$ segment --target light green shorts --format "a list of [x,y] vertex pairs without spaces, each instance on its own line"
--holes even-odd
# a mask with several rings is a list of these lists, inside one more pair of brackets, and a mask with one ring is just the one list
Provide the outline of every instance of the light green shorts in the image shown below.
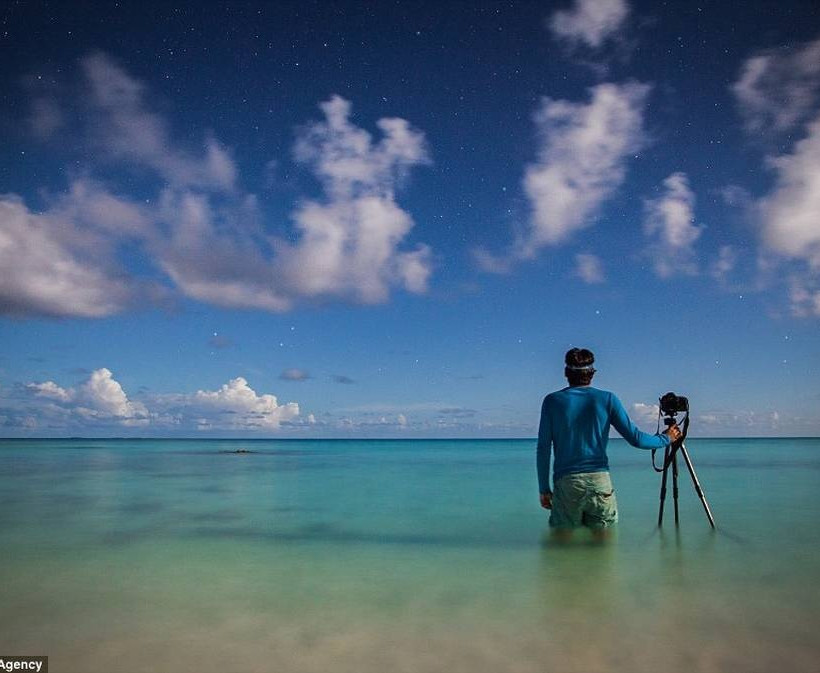
[[550,525],[557,528],[574,528],[582,526],[596,529],[605,528],[613,525],[618,521],[616,497],[608,471],[570,474],[562,477],[555,483],[550,520]]

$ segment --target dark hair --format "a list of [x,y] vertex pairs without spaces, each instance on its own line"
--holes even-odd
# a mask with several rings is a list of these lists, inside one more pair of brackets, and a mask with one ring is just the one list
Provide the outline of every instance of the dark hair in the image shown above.
[[[571,386],[584,385],[589,385],[596,371],[591,365],[595,362],[594,354],[588,349],[571,348],[565,355],[565,375]],[[571,369],[571,367],[590,367],[589,369],[580,370]]]

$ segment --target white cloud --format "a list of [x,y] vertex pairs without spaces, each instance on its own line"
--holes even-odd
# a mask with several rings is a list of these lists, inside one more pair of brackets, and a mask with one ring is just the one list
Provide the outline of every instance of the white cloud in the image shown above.
[[42,383],[30,383],[27,387],[40,397],[56,400],[60,402],[70,402],[74,397],[74,389],[65,389],[59,386],[55,383],[51,381],[47,381]]
[[786,279],[791,311],[796,316],[820,316],[820,185],[820,117],[817,112],[820,105],[820,39],[785,49],[764,51],[753,56],[744,64],[740,78],[732,87],[745,119],[747,132],[758,133],[786,132],[799,139],[779,155],[767,159],[768,166],[774,170],[775,182],[770,192],[752,204],[749,209],[758,219],[762,247],[761,263],[770,274],[779,267],[785,267],[785,272],[780,275]]
[[[136,428],[158,431],[195,429],[261,431],[274,431],[300,416],[299,405],[295,402],[280,404],[273,394],[257,394],[243,377],[234,378],[215,391],[201,390],[191,394],[157,394],[140,400],[130,399],[121,385],[107,368],[100,368],[91,373],[86,381],[76,386],[65,388],[52,381],[26,384],[30,399],[11,400],[10,408],[19,418],[28,417],[35,418],[54,428],[94,430],[114,426]],[[315,424],[315,417],[312,422],[309,417],[306,424]]]
[[529,229],[518,236],[511,256],[520,259],[531,259],[542,246],[564,244],[575,232],[591,225],[605,200],[611,196],[624,180],[627,158],[639,150],[647,141],[642,130],[643,106],[650,87],[642,84],[630,83],[624,85],[602,84],[591,88],[591,101],[587,104],[544,98],[534,120],[540,137],[538,161],[526,167],[524,189],[530,200],[532,211]]
[[291,216],[298,234],[295,242],[263,235],[262,219],[255,197],[248,196],[234,206],[215,209],[206,194],[166,189],[161,200],[161,218],[169,235],[156,238],[151,249],[165,271],[188,297],[224,306],[284,311],[300,300],[338,298],[367,303],[385,302],[392,286],[400,285],[411,292],[424,293],[432,269],[430,249],[424,245],[405,251],[400,246],[413,227],[412,217],[398,206],[393,195],[410,166],[428,162],[423,136],[401,119],[382,119],[377,123],[386,135],[376,144],[368,133],[349,123],[350,104],[337,96],[321,106],[327,119],[304,128],[296,144],[296,159],[312,168],[326,190],[327,202],[305,200]]
[[292,297],[280,289],[275,266],[262,236],[259,220],[260,216],[255,199],[250,197],[216,208],[206,194],[166,189],[161,196],[157,211],[159,226],[148,244],[153,258],[184,295],[205,302],[227,307],[285,311],[292,306]]
[[126,395],[120,383],[113,379],[112,372],[104,367],[93,372],[88,381],[77,389],[75,400],[80,403],[76,410],[83,415],[93,418],[117,418],[122,425],[144,425],[148,423],[148,411],[141,402],[130,401]]
[[105,367],[92,372],[88,380],[76,388],[63,388],[52,381],[28,384],[27,388],[33,392],[36,397],[48,399],[59,404],[59,409],[50,408],[50,411],[65,419],[73,417],[75,421],[108,424],[113,423],[124,426],[146,426],[149,421],[148,411],[142,402],[129,400],[120,383],[114,379],[111,371]]
[[677,273],[692,274],[697,273],[694,244],[701,235],[701,228],[694,224],[695,197],[683,172],[675,172],[663,181],[664,190],[663,195],[645,202],[644,232],[652,240],[648,252],[656,273],[662,277],[668,277]]
[[601,47],[607,39],[617,34],[623,25],[629,13],[629,6],[625,0],[574,0],[572,6],[568,9],[555,12],[549,22],[550,29],[557,38],[565,40],[573,46],[583,46],[595,49]]
[[430,163],[423,135],[401,119],[381,119],[376,123],[385,136],[375,144],[370,134],[349,122],[351,103],[337,96],[320,105],[326,120],[311,124],[302,132],[295,146],[295,159],[311,168],[326,188],[327,202],[305,201],[292,216],[301,236],[296,244],[280,242],[276,246],[285,284],[298,294],[306,296],[340,296],[367,303],[385,301],[391,285],[399,284],[411,292],[424,292],[432,269],[430,248],[422,244],[409,251],[400,250],[400,245],[413,227],[412,217],[397,205],[393,194],[411,166]]
[[[77,220],[81,213],[72,212],[61,205],[41,214],[31,212],[18,196],[0,196],[0,266],[3,270],[3,278],[0,282],[0,313],[15,315],[69,316],[94,318],[110,315],[123,309],[131,302],[135,287],[108,259],[109,246],[96,232],[82,227],[88,220]],[[109,197],[109,206],[113,206],[117,199]]]
[[820,142],[820,141],[820,116],[807,126],[807,135],[795,144],[790,152],[768,160],[776,175],[775,183],[770,193],[756,202],[763,250],[773,255],[770,264],[787,264],[788,291],[790,307],[793,314],[799,317],[820,317]]
[[270,394],[258,395],[248,384],[247,380],[238,376],[214,391],[199,390],[192,396],[180,398],[186,414],[197,412],[207,414],[209,427],[219,427],[274,430],[279,428],[282,422],[290,420],[299,415],[299,406],[295,401],[280,406],[276,397]]
[[304,128],[294,148],[296,161],[309,165],[323,182],[331,198],[348,199],[361,194],[391,196],[397,180],[405,175],[408,169],[415,165],[430,163],[424,135],[410,126],[406,120],[395,118],[383,118],[376,122],[384,136],[376,145],[368,132],[350,123],[351,103],[339,96],[334,96],[319,106],[325,116],[325,121],[311,123]]
[[789,49],[768,50],[754,55],[744,63],[739,80],[732,87],[744,119],[747,131],[751,133],[788,131],[806,120],[811,114],[816,114],[818,98],[820,94],[820,39],[811,42],[803,43]]
[[658,419],[659,409],[658,404],[635,403],[630,406],[630,416],[638,425],[646,427],[652,424],[656,424]]
[[596,255],[585,253],[575,254],[575,259],[576,265],[575,274],[586,283],[591,284],[604,283],[605,277],[601,260]]
[[153,174],[163,182],[157,197],[137,204],[118,197],[87,176],[72,183],[68,192],[53,201],[42,213],[34,213],[15,195],[0,197],[0,265],[12,271],[0,281],[0,313],[100,318],[122,310],[147,289],[160,291],[117,267],[117,254],[129,243],[129,256],[144,255],[142,261],[164,272],[181,295],[225,307],[285,311],[300,302],[338,299],[366,303],[385,302],[394,286],[415,293],[425,293],[432,270],[432,254],[428,245],[403,246],[414,225],[411,215],[397,204],[395,195],[412,167],[431,163],[424,136],[401,118],[383,118],[376,123],[383,136],[378,140],[350,122],[351,103],[337,96],[320,105],[326,118],[303,127],[294,146],[295,159],[315,173],[323,188],[323,199],[299,200],[291,217],[295,231],[273,236],[256,197],[237,187],[237,168],[226,150],[208,135],[198,148],[187,149],[172,134],[167,119],[148,108],[148,89],[103,54],[94,54],[80,61],[88,88],[83,98],[88,114],[78,121],[84,138],[92,138],[92,146],[86,148],[95,160],[112,161]]
[[708,435],[713,434],[736,436],[752,436],[756,433],[763,435],[778,433],[784,420],[794,429],[800,428],[799,432],[803,432],[807,424],[806,419],[802,419],[792,416],[785,420],[777,410],[762,411],[742,410],[708,410],[693,417],[693,427],[700,427],[700,434]]
[[186,152],[175,146],[164,118],[148,109],[145,103],[145,87],[129,75],[105,54],[97,53],[83,58],[81,63],[90,91],[88,101],[95,115],[92,131],[100,149],[108,156],[155,170],[173,185],[229,190],[234,187],[237,175],[236,166],[225,148],[212,138],[207,138],[201,152]]
[[[294,149],[295,160],[312,170],[323,186],[324,198],[298,201],[291,218],[295,231],[273,236],[256,197],[237,188],[237,169],[228,152],[207,134],[200,147],[184,148],[172,134],[167,119],[149,108],[147,88],[100,52],[80,61],[87,89],[81,97],[86,114],[77,122],[83,137],[91,139],[91,166],[102,160],[153,173],[164,182],[157,197],[136,203],[117,196],[87,176],[73,181],[65,194],[50,200],[43,212],[35,212],[16,195],[0,196],[0,265],[9,270],[0,284],[0,313],[76,317],[103,317],[124,310],[147,291],[162,294],[159,287],[125,271],[116,260],[124,246],[166,274],[180,294],[204,302],[234,308],[287,311],[298,302],[339,299],[367,303],[385,302],[394,286],[416,293],[425,293],[432,270],[432,252],[427,245],[403,246],[414,225],[411,215],[397,204],[395,195],[413,166],[431,163],[423,134],[401,118],[379,119],[380,140],[350,122],[351,104],[337,95],[320,106],[326,118],[301,128]],[[35,111],[58,110],[55,102],[39,94]],[[47,136],[49,121],[40,119],[39,135]]]
[[763,242],[768,249],[784,257],[807,262],[813,272],[820,272],[820,116],[808,125],[808,136],[796,143],[791,153],[770,159],[770,165],[775,169],[777,177],[773,192],[759,202],[762,225]]
[[485,272],[506,273],[515,261],[533,259],[542,247],[564,244],[576,232],[592,225],[605,201],[613,195],[625,178],[627,159],[648,142],[642,128],[644,105],[650,86],[633,82],[622,85],[605,83],[590,88],[591,102],[580,103],[544,98],[534,117],[539,139],[538,160],[526,167],[523,186],[531,207],[530,221],[517,232],[511,249],[506,254],[496,255],[482,249],[473,250],[474,260]]

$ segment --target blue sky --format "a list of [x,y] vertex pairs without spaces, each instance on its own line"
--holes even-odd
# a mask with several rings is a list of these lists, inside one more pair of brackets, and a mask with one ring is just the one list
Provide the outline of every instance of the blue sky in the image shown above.
[[0,436],[77,435],[351,437],[534,436],[542,394],[562,386],[563,353],[580,345],[596,352],[596,385],[615,390],[640,425],[653,428],[657,396],[671,389],[692,399],[694,435],[820,435],[818,320],[820,316],[820,24],[814,3],[680,3],[576,0],[552,3],[231,3],[7,4],[0,14],[0,350]]

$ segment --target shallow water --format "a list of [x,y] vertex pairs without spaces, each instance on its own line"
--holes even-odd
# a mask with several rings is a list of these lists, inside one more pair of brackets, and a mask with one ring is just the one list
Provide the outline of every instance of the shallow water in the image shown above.
[[[613,440],[609,451],[621,518],[615,539],[600,547],[581,534],[569,545],[557,545],[548,535],[545,512],[538,507],[533,441],[316,441],[0,440],[0,654],[48,654],[53,671],[278,671],[287,672],[484,671],[816,671],[820,650],[816,635],[820,619],[820,500],[820,439],[692,440],[687,444],[719,527],[711,531],[686,473],[681,474],[681,527],[675,531],[669,495],[664,529],[656,529],[659,477],[650,469],[649,454]],[[242,447],[254,453],[229,454]]]

